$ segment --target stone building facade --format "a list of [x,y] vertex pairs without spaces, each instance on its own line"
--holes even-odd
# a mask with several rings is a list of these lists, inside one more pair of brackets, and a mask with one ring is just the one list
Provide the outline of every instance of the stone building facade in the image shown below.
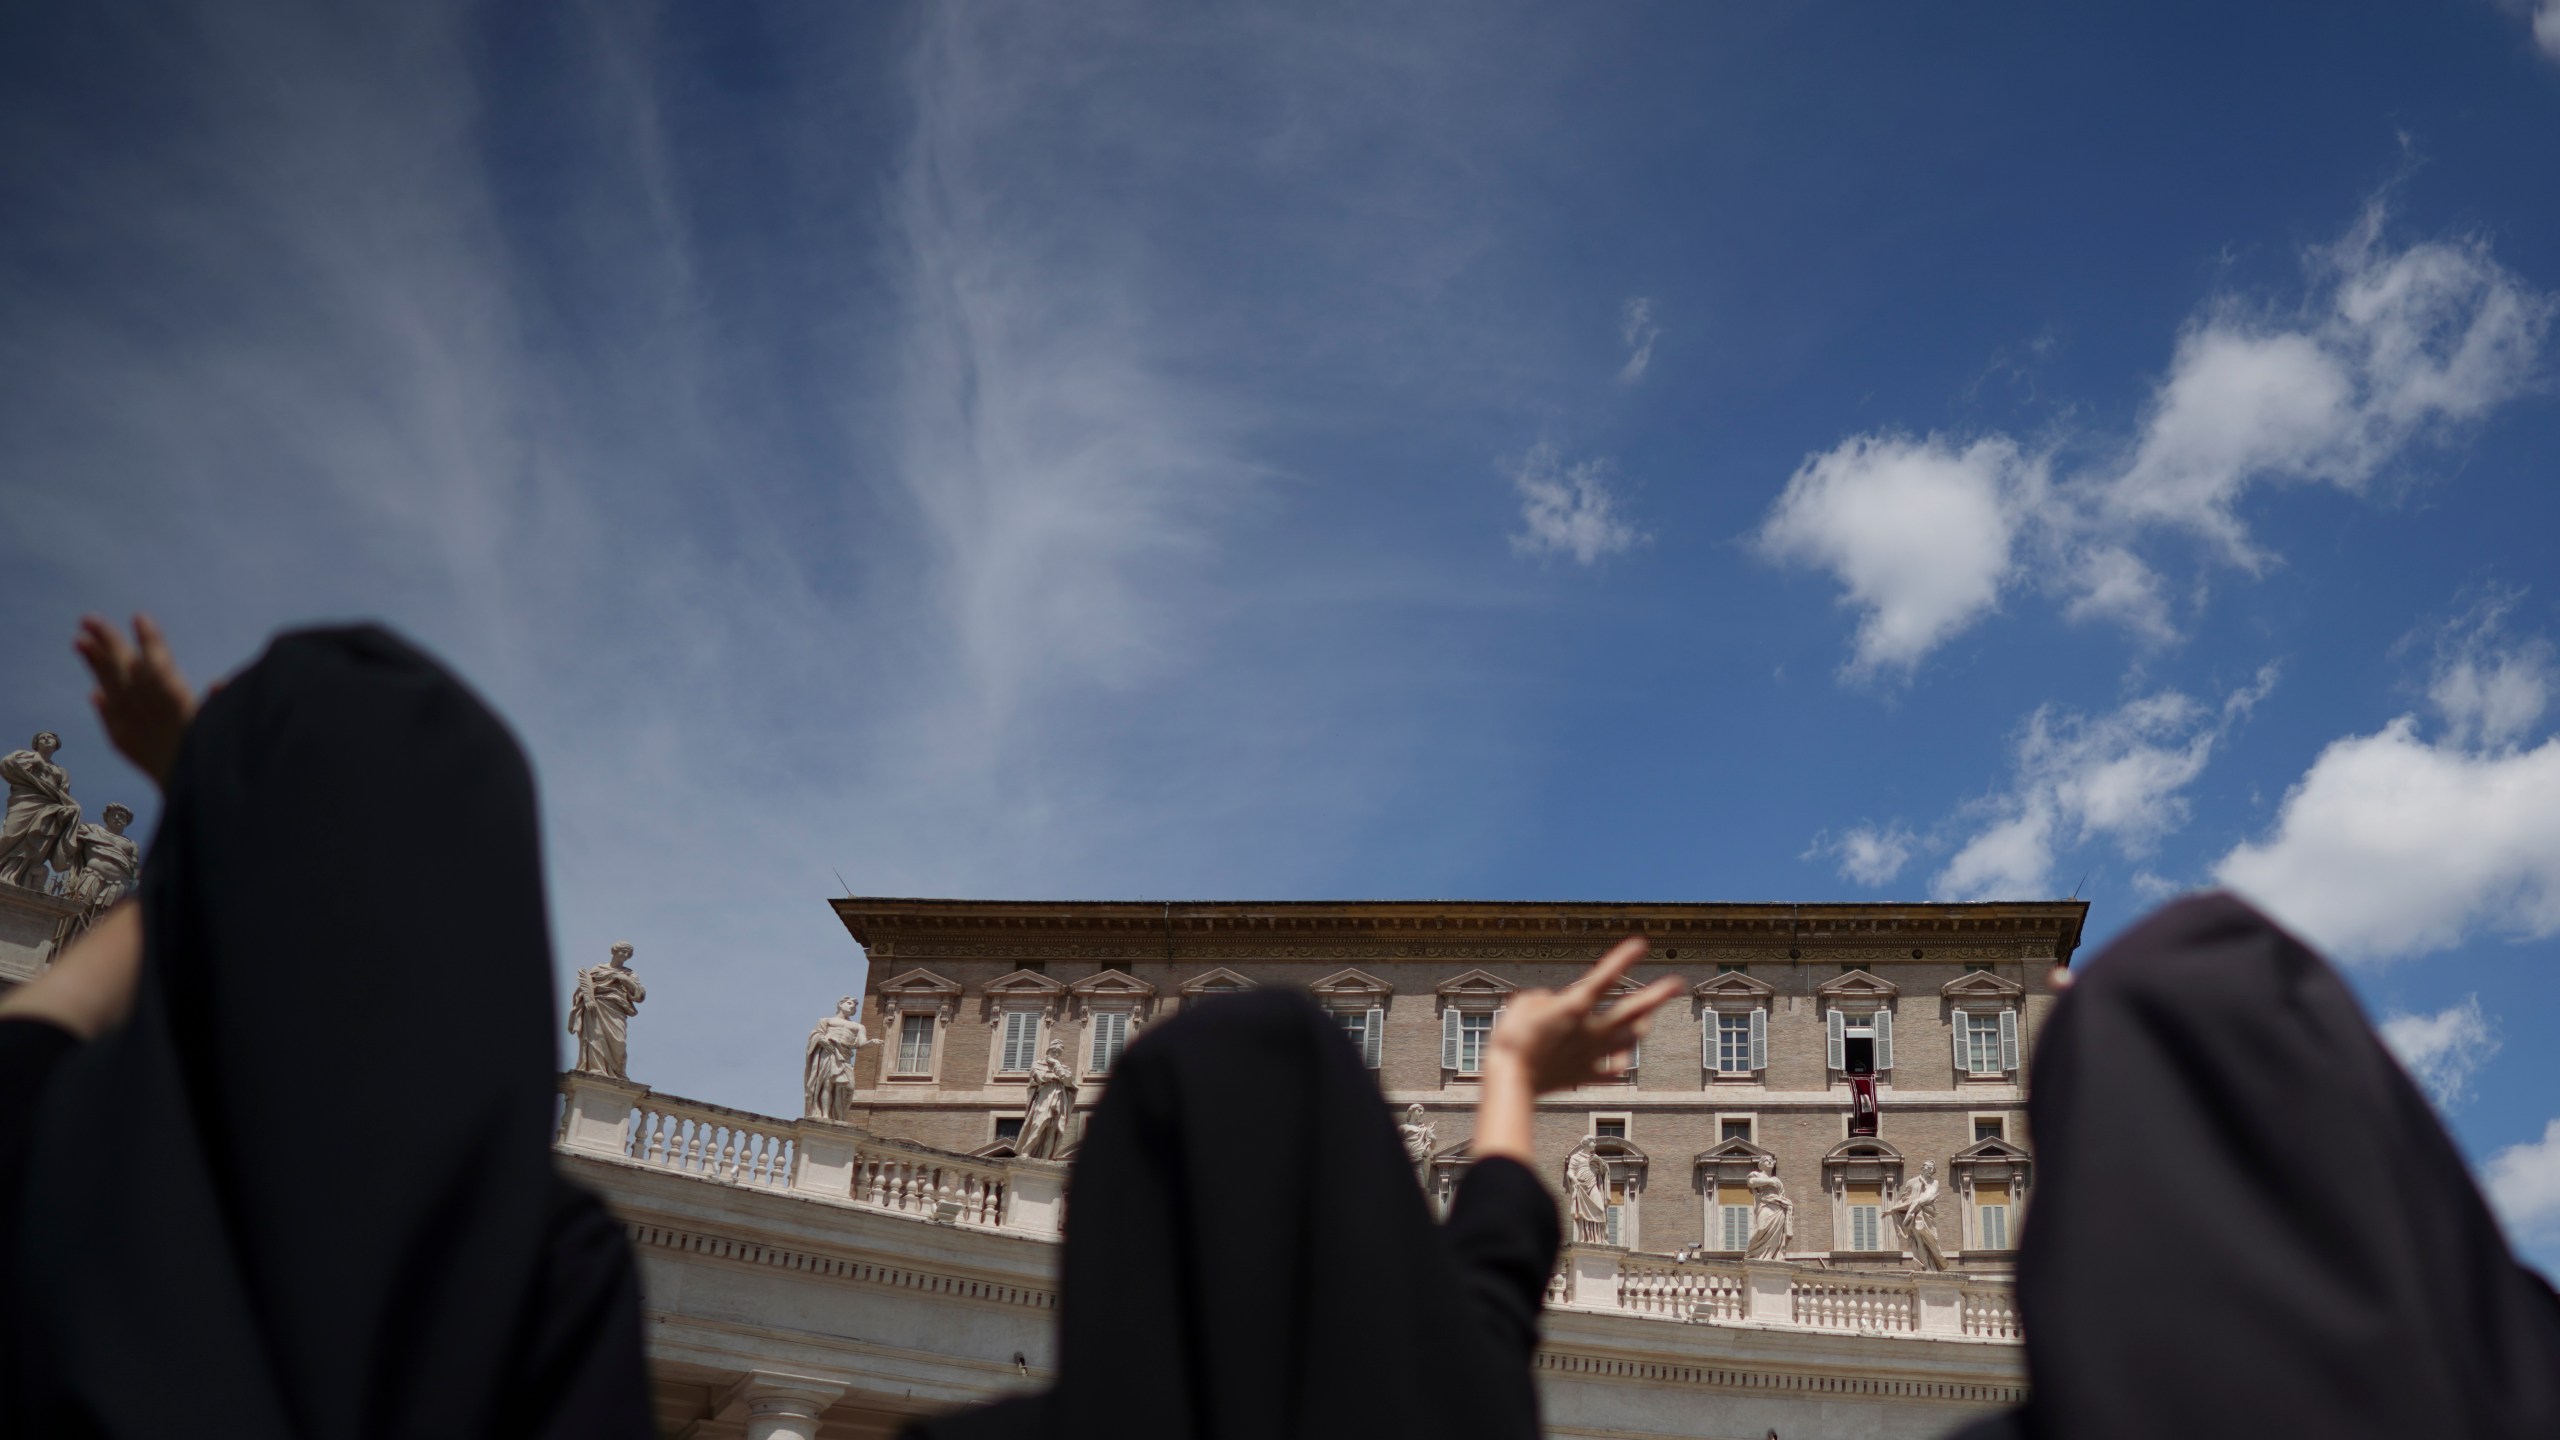
[[[2024,1070],[2053,1000],[2045,978],[2079,943],[2085,903],[1753,905],[1727,904],[1000,902],[848,897],[833,906],[869,959],[864,1012],[881,1044],[860,1052],[854,1123],[869,1133],[960,1154],[1002,1158],[1023,1113],[1029,1069],[1054,1041],[1079,1078],[1078,1120],[1102,1095],[1112,1061],[1133,1035],[1209,994],[1268,983],[1303,987],[1340,1018],[1398,1115],[1419,1104],[1433,1132],[1428,1184],[1443,1201],[1466,1167],[1477,1058],[1511,991],[1567,983],[1622,935],[1644,933],[1654,948],[1626,988],[1678,974],[1689,993],[1663,1010],[1625,1078],[1548,1099],[1539,1117],[1540,1170],[1556,1185],[1573,1148],[1589,1140],[1606,1179],[1609,1243],[1631,1253],[1737,1255],[1749,1234],[1751,1172],[1772,1166],[1795,1205],[1787,1258],[1851,1270],[1906,1267],[1904,1240],[1887,1207],[1904,1179],[1932,1163],[1941,1186],[1936,1226],[1951,1269],[2006,1271],[2033,1187],[2032,1146],[2024,1128]],[[1874,1134],[1852,1134],[1857,1072],[1867,1072],[1876,1102]]]

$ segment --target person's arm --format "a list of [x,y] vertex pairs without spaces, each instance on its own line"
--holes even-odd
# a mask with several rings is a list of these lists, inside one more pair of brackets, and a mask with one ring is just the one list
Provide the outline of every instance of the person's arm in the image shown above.
[[142,934],[138,903],[130,900],[114,905],[58,956],[46,971],[0,996],[0,1018],[45,1021],[84,1041],[123,1021],[131,1008],[140,965]]
[[128,645],[113,625],[97,615],[84,616],[73,645],[90,669],[97,684],[91,700],[114,747],[165,789],[186,729],[199,704],[179,670],[159,628],[146,614],[133,618],[134,644]]
[[1500,1155],[1533,1165],[1532,1132],[1536,1100],[1540,1095],[1615,1076],[1624,1069],[1623,1058],[1649,1031],[1651,1014],[1680,990],[1682,981],[1666,976],[1603,1012],[1597,1008],[1607,989],[1645,956],[1648,946],[1643,937],[1629,937],[1614,947],[1582,977],[1561,991],[1535,989],[1513,993],[1494,1029],[1481,1078],[1472,1153],[1477,1160]]
[[1443,1226],[1478,1317],[1498,1345],[1525,1365],[1537,1339],[1536,1323],[1561,1236],[1555,1204],[1534,1171],[1533,1119],[1539,1095],[1621,1073],[1625,1056],[1649,1029],[1651,1013],[1681,989],[1679,979],[1660,979],[1604,1013],[1597,1008],[1605,990],[1646,954],[1646,942],[1634,936],[1616,946],[1584,976],[1560,992],[1538,989],[1514,993],[1495,1028],[1481,1078],[1470,1169]]

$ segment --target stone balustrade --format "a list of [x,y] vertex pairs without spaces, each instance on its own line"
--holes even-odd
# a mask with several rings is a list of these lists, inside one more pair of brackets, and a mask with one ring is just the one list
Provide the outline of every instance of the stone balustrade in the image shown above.
[[[1066,1166],[1063,1162],[962,1156],[821,1119],[783,1120],[658,1094],[632,1082],[573,1072],[565,1077],[557,1143],[566,1152],[739,1189],[774,1191],[951,1226],[1053,1241],[1064,1231]],[[2015,1344],[2023,1334],[2005,1276],[1834,1268],[1812,1261],[1682,1260],[1604,1245],[1568,1245],[1548,1287],[1547,1304],[1561,1310],[1676,1322]]]

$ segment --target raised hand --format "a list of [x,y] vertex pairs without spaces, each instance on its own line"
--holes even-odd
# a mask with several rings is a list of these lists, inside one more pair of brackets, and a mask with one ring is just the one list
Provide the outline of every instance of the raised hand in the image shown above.
[[1649,1029],[1651,1013],[1682,989],[1678,978],[1660,979],[1605,1011],[1598,1009],[1607,989],[1648,953],[1648,943],[1641,936],[1623,939],[1579,979],[1561,991],[1534,989],[1512,994],[1490,1039],[1492,1054],[1487,1064],[1516,1064],[1529,1081],[1533,1094],[1543,1094],[1614,1076],[1624,1070],[1626,1057]]
[[112,624],[97,615],[84,616],[73,643],[98,682],[91,698],[112,745],[130,761],[164,786],[174,765],[186,726],[192,721],[198,703],[171,655],[163,634],[149,616],[137,614],[133,620],[134,643],[130,646]]
[[1660,979],[1603,1011],[1598,1008],[1607,990],[1648,952],[1644,938],[1631,936],[1614,947],[1582,977],[1560,991],[1537,989],[1513,993],[1493,1031],[1481,1078],[1472,1153],[1479,1158],[1500,1156],[1534,1164],[1533,1119],[1536,1096],[1613,1076],[1624,1068],[1625,1057],[1650,1028],[1651,1014],[1682,988],[1679,978]]

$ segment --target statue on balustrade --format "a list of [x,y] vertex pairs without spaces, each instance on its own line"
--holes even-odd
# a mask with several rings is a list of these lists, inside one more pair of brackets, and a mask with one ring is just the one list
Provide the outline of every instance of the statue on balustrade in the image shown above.
[[0,757],[0,776],[9,787],[4,819],[0,817],[0,881],[39,891],[48,889],[47,867],[67,873],[76,869],[76,846],[80,825],[80,807],[70,794],[67,772],[51,760],[60,747],[58,735],[44,730],[33,737],[28,748]]
[[1607,1210],[1604,1170],[1595,1153],[1592,1140],[1586,1138],[1568,1156],[1565,1169],[1565,1190],[1576,1243],[1605,1243],[1607,1238]]
[[627,967],[635,948],[628,942],[616,942],[611,948],[609,962],[579,971],[568,1009],[567,1030],[577,1037],[578,1051],[575,1070],[627,1081],[627,1024],[645,998],[645,989]]
[[1427,1183],[1426,1177],[1428,1162],[1436,1146],[1436,1127],[1427,1120],[1424,1107],[1417,1103],[1410,1105],[1400,1129],[1403,1142],[1410,1163],[1414,1166],[1418,1183]]
[[1755,1202],[1753,1223],[1746,1258],[1754,1260],[1783,1259],[1792,1241],[1792,1201],[1786,1196],[1782,1183],[1775,1174],[1775,1159],[1763,1159],[1746,1182]]
[[1937,1230],[1934,1206],[1940,1188],[1934,1177],[1935,1161],[1924,1161],[1920,1175],[1907,1180],[1894,1200],[1883,1208],[1885,1214],[1898,1217],[1908,1249],[1919,1267],[1929,1271],[1944,1271],[1945,1261]]
[[108,804],[102,814],[103,824],[82,824],[75,834],[73,847],[77,866],[65,879],[61,894],[95,912],[113,903],[131,889],[140,864],[139,846],[124,833],[133,816],[129,808],[121,804]]
[[870,1036],[859,1018],[859,1002],[851,996],[839,1000],[835,1013],[819,1021],[807,1037],[804,1065],[805,1116],[833,1121],[846,1121],[851,1111],[855,1089],[854,1066],[859,1049],[879,1043]]
[[1064,1060],[1062,1041],[1052,1037],[1043,1058],[1030,1072],[1025,1118],[1015,1143],[1016,1154],[1027,1159],[1056,1159],[1062,1156],[1070,1143],[1068,1131],[1073,1112],[1076,1086],[1072,1072]]

